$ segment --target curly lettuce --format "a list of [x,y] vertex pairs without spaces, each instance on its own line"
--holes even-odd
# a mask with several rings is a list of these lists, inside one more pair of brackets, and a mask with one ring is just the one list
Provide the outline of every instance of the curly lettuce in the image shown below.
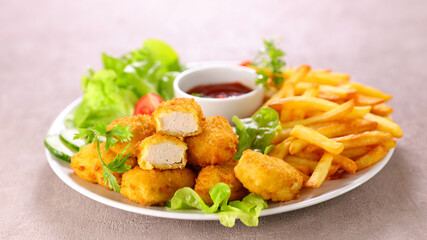
[[239,160],[245,150],[249,149],[266,154],[273,149],[273,146],[269,144],[275,135],[276,131],[280,126],[279,123],[279,116],[277,112],[273,109],[266,107],[264,107],[259,110],[250,118],[240,119],[236,116],[233,117],[232,120],[235,124],[235,132],[239,137],[238,150],[235,155],[233,159]]
[[174,98],[173,87],[173,81],[178,73],[182,70],[178,56],[174,50],[164,42],[153,39],[148,39],[144,43],[142,48],[138,48],[123,56],[117,58],[104,53],[102,57],[104,69],[95,72],[91,70],[89,75],[84,75],[81,82],[83,93],[83,98],[82,102],[71,115],[72,122],[75,127],[86,127],[93,126],[95,122],[110,122],[115,119],[132,114],[136,103],[138,99],[148,93],[152,92],[157,94],[165,100]]
[[202,199],[193,189],[186,187],[177,190],[172,198],[167,203],[166,208],[171,210],[192,209],[197,209],[201,210],[205,213],[214,213],[219,215],[220,223],[227,227],[234,227],[236,219],[240,219],[242,223],[248,226],[258,226],[258,218],[262,209],[268,208],[267,202],[260,196],[251,193],[240,201],[236,201],[228,202],[231,192],[230,187],[224,183],[218,183],[208,191],[213,202],[212,206],[206,205]]

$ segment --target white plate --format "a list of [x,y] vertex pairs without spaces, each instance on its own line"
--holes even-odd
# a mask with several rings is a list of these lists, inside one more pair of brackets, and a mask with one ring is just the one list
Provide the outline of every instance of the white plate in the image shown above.
[[[51,167],[58,177],[69,186],[78,192],[96,201],[113,207],[132,212],[148,215],[167,218],[194,220],[217,220],[218,216],[214,214],[204,214],[198,210],[173,211],[167,210],[163,207],[152,207],[144,206],[129,200],[124,197],[119,193],[107,190],[107,189],[98,185],[84,181],[75,175],[67,162],[61,160],[56,158],[46,149],[46,156]],[[269,208],[261,211],[261,216],[264,216],[286,212],[314,205],[336,197],[349,191],[357,187],[367,181],[374,176],[387,164],[395,149],[391,149],[385,157],[376,164],[353,175],[349,174],[344,174],[342,178],[335,180],[327,181],[318,188],[306,188],[301,191],[301,195],[299,199],[290,201],[283,203],[269,203]],[[64,123],[66,115],[82,101],[80,97],[64,109],[55,120],[48,131],[48,135],[59,134],[60,131],[65,128]]]

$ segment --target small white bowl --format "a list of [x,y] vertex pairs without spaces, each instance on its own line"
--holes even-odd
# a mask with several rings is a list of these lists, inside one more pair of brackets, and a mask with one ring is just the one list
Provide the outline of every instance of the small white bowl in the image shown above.
[[[230,123],[234,114],[240,118],[250,117],[262,104],[264,96],[264,92],[261,85],[255,85],[255,81],[257,77],[256,72],[252,69],[236,65],[226,64],[209,64],[191,68],[183,72],[177,76],[174,82],[174,92],[176,98],[194,98],[199,103],[205,116],[225,116]],[[231,83],[233,82],[239,82],[253,90],[251,92],[234,97],[222,98],[210,98],[198,97],[185,93],[194,87],[200,85],[220,83]]]

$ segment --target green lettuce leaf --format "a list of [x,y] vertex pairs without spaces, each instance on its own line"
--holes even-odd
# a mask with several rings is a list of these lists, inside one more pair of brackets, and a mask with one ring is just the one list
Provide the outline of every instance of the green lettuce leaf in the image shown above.
[[184,187],[176,191],[173,197],[167,202],[166,207],[167,208],[172,210],[187,209],[191,209],[193,208],[202,210],[205,209],[210,208],[204,202],[198,194],[192,189],[188,187]]
[[235,220],[238,219],[247,226],[258,226],[259,221],[258,218],[260,214],[261,210],[267,208],[268,206],[265,200],[263,200],[261,196],[257,195],[251,193],[240,201],[231,201],[228,205],[221,207],[221,211],[217,214],[220,216],[220,221],[222,225],[229,227],[233,227],[235,224]]
[[108,70],[101,70],[88,76],[84,75],[82,79],[82,87],[84,90],[84,94],[82,102],[75,110],[73,113],[74,117],[73,122],[75,126],[82,127],[89,127],[98,122],[109,122],[120,117],[126,116],[132,113],[138,98],[132,91],[118,87],[115,81],[117,75],[114,71]]
[[258,218],[262,209],[268,208],[267,202],[263,200],[261,196],[257,195],[251,193],[240,201],[234,201],[227,203],[231,193],[230,187],[224,183],[217,183],[209,192],[210,196],[213,201],[213,205],[209,207],[204,202],[198,194],[193,189],[186,187],[177,190],[172,198],[167,203],[165,208],[173,210],[188,209],[199,209],[206,213],[215,213],[219,215],[221,224],[228,227],[234,227],[236,219],[240,219],[246,226],[258,226]]
[[250,149],[263,153],[271,151],[273,147],[269,147],[271,141],[275,135],[276,130],[279,128],[279,117],[278,113],[274,110],[267,107],[262,108],[253,115],[252,118],[240,119],[235,115],[232,120],[235,124],[235,132],[239,137],[238,150],[235,155],[233,159],[240,159],[241,155],[245,150]]
[[94,122],[109,122],[120,117],[130,115],[134,112],[134,107],[138,99],[148,93],[152,92],[157,94],[165,100],[174,98],[173,83],[176,76],[182,70],[178,56],[172,48],[162,41],[153,39],[148,39],[144,43],[142,48],[136,49],[121,57],[116,58],[107,54],[102,54],[102,58],[105,69],[96,72],[90,69],[89,74],[82,77],[81,86],[84,94],[82,103],[79,106],[69,117],[74,125],[74,127],[86,127],[93,126]]

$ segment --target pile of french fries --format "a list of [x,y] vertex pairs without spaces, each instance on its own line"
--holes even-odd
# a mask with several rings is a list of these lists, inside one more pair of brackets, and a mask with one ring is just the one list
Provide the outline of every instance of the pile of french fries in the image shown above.
[[396,146],[396,138],[402,137],[403,133],[401,129],[389,116],[394,110],[384,103],[393,97],[371,87],[350,81],[350,75],[332,72],[328,70],[311,70],[310,66],[303,65],[296,69],[286,69],[283,74],[286,80],[264,105],[275,109],[280,115],[281,130],[277,132],[272,142],[276,146],[268,155],[282,159],[297,169],[303,177],[305,186],[317,188],[326,180],[340,178],[344,172],[353,174],[376,163],[384,157],[390,149]]

